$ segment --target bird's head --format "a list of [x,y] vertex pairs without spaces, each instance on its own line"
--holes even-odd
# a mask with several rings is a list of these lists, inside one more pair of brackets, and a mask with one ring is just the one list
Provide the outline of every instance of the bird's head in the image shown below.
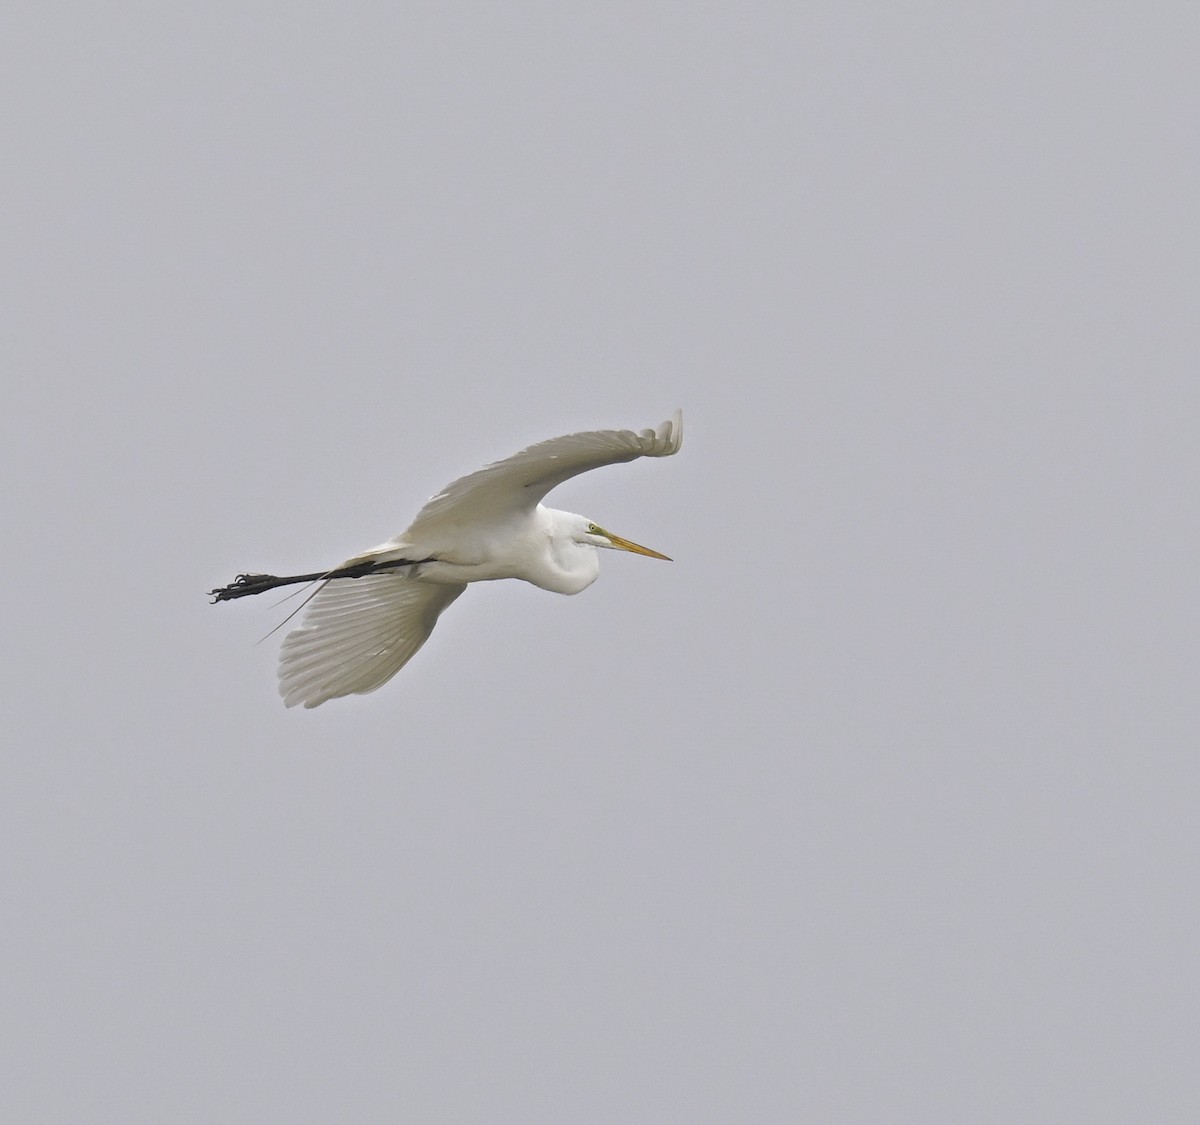
[[580,541],[601,548],[623,550],[661,560],[672,561],[668,556],[625,539],[610,532],[595,523],[580,517],[582,522]]

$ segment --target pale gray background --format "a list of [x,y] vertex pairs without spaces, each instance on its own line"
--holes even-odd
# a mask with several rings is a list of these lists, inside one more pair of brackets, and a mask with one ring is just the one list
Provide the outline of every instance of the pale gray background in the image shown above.
[[[28,1122],[1189,1122],[1200,1120],[1196,482],[1200,17],[1194,4],[577,4],[65,5],[10,8],[3,27],[4,733],[0,1120]],[[606,554],[600,583],[574,600],[511,584],[468,590],[404,674],[375,695],[291,713],[276,698],[270,600],[210,607],[203,592],[243,569],[314,570],[394,534],[441,484],[532,441],[583,428],[654,425],[681,404],[689,433],[679,458],[610,469],[559,490],[554,501],[676,557],[672,564]]]

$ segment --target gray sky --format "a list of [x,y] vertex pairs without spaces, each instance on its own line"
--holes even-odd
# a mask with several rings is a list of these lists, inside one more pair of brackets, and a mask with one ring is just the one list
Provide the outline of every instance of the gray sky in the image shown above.
[[[1193,4],[360,5],[63,5],[22,4],[3,29],[4,524],[8,543],[0,953],[0,1118],[36,1122],[1190,1122],[1200,1119],[1197,612],[1198,15]],[[533,441],[579,429],[653,426],[682,405],[688,437],[679,457],[611,468],[561,488],[551,500],[676,558],[673,565],[606,553],[600,582],[574,599],[507,582],[468,590],[410,666],[379,693],[294,713],[276,697],[270,600],[209,606],[203,592],[245,570],[316,570],[390,537],[446,482]]]

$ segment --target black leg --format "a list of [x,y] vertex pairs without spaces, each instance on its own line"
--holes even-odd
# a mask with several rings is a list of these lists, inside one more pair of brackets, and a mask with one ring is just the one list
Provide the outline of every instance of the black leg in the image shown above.
[[231,584],[209,591],[214,603],[262,593],[282,586],[343,578],[357,578],[379,572],[435,561],[431,558],[417,560],[393,560],[382,562],[366,561],[324,572],[292,576],[279,576],[249,573],[239,574]]

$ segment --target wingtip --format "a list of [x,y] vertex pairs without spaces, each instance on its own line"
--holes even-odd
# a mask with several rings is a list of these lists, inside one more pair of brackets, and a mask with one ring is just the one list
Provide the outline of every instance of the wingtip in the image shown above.
[[668,444],[670,453],[678,452],[682,443],[683,435],[682,408],[675,410],[670,419],[661,424],[657,431],[660,439]]

